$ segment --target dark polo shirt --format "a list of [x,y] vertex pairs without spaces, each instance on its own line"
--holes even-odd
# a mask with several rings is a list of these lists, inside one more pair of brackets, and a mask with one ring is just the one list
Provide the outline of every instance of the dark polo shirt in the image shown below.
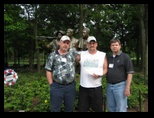
[[126,54],[121,51],[120,52],[120,53],[114,57],[112,56],[114,55],[111,55],[107,57],[108,63],[108,70],[106,78],[107,78],[107,82],[113,84],[115,84],[126,80],[127,78],[127,74],[134,73],[134,70],[132,62],[128,54]]

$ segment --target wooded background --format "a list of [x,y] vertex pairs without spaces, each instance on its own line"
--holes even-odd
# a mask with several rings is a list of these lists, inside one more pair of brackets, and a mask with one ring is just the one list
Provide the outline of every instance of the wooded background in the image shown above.
[[98,50],[104,51],[109,55],[111,51],[109,42],[115,35],[119,38],[122,43],[122,51],[129,54],[132,60],[135,67],[139,68],[139,71],[143,72],[148,78],[148,4],[4,4],[4,62],[5,66],[9,61],[13,61],[13,65],[20,65],[22,59],[28,59],[28,64],[30,69],[34,69],[34,63],[36,60],[37,72],[40,72],[41,68],[41,62],[42,58],[47,58],[40,56],[46,54],[45,50],[42,46],[42,41],[36,37],[39,36],[49,36],[53,37],[55,36],[54,32],[58,30],[62,30],[66,31],[68,27],[69,28],[73,28],[75,32],[74,31],[74,35],[78,40],[82,35],[83,24],[86,24],[86,27],[90,28],[90,35],[94,35],[98,41]]

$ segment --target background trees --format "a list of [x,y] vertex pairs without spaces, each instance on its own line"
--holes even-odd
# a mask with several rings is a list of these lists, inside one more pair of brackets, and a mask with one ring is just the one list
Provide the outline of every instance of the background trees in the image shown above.
[[75,38],[80,38],[82,34],[83,22],[86,27],[90,28],[90,35],[94,35],[97,39],[99,43],[98,49],[104,51],[108,54],[110,53],[109,44],[110,39],[116,36],[121,40],[123,47],[122,47],[124,52],[129,53],[134,63],[135,67],[137,67],[139,71],[145,72],[146,78],[148,75],[148,4],[4,4],[4,57],[5,63],[8,63],[10,60],[14,62],[14,64],[20,65],[21,60],[28,59],[29,68],[32,69],[34,68],[35,60],[36,59],[37,70],[39,73],[42,59],[41,54],[44,54],[44,50],[41,46],[41,41],[36,38],[38,36],[54,36],[54,31],[61,29],[65,31],[69,27],[75,29]]

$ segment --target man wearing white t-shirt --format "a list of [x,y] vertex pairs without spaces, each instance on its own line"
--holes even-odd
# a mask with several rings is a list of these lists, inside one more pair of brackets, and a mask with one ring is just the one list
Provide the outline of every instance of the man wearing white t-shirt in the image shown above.
[[98,51],[97,48],[98,44],[96,38],[93,36],[89,36],[87,40],[87,46],[88,50],[86,51],[81,51],[80,54],[80,61],[79,61],[81,68],[80,74],[80,78],[79,97],[79,104],[78,111],[81,112],[88,112],[90,109],[94,112],[100,112],[104,111],[102,109],[103,100],[102,95],[102,78],[107,72],[107,64],[106,53],[101,51]]

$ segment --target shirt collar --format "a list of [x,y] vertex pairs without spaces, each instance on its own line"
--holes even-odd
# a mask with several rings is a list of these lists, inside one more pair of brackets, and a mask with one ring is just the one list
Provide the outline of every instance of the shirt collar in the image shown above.
[[[123,52],[122,51],[118,51],[120,52],[116,54],[115,57],[117,56],[121,56],[119,55]],[[114,57],[112,53],[111,56],[112,57]]]

